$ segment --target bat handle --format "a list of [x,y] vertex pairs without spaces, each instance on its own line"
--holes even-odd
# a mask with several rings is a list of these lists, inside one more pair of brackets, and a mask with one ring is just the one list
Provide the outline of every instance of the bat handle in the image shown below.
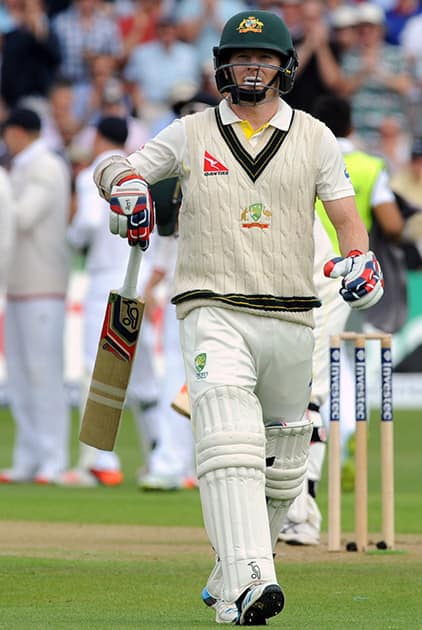
[[137,287],[139,272],[142,256],[142,251],[139,246],[135,245],[130,247],[130,254],[123,285],[119,292],[124,297],[131,299],[135,299],[137,296]]

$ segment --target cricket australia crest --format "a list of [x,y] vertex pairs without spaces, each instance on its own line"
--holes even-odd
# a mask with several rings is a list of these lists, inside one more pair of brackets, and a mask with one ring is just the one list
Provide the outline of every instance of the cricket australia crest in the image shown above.
[[241,228],[251,228],[256,227],[261,229],[265,229],[269,228],[272,214],[270,211],[265,208],[264,204],[260,203],[252,204],[243,210],[241,214]]
[[206,371],[205,370],[207,359],[207,354],[204,352],[195,356],[194,361],[194,365],[197,379],[204,379],[208,376],[208,372]]
[[249,16],[241,21],[237,29],[239,33],[245,33],[250,32],[261,33],[263,29],[264,23],[254,16]]

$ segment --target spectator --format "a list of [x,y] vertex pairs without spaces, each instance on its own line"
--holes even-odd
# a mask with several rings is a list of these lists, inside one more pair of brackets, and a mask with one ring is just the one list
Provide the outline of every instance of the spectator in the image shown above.
[[414,89],[411,95],[411,110],[412,128],[415,134],[422,135],[422,39],[421,35],[422,31],[422,15],[418,15],[409,19],[401,34],[401,43],[404,54],[410,65],[412,74],[414,81]]
[[80,130],[81,126],[75,116],[74,112],[75,104],[74,89],[72,83],[67,80],[61,79],[52,86],[49,97],[49,108],[47,117],[43,122],[43,134],[48,144],[52,149],[66,158],[68,149],[75,134]]
[[157,120],[151,128],[151,137],[155,136],[160,131],[174,120],[180,113],[180,108],[186,104],[191,103],[194,96],[198,91],[197,85],[191,81],[184,81],[177,84],[171,89],[168,100],[169,110],[161,117]]
[[10,30],[3,35],[1,74],[1,97],[8,108],[13,108],[23,96],[36,96],[46,100],[49,89],[55,78],[61,60],[59,43],[57,37],[50,27],[48,19],[41,0],[18,0],[15,4],[15,11],[11,13],[14,23]]
[[413,142],[409,162],[396,172],[392,179],[391,183],[393,190],[401,195],[411,203],[416,206],[422,209],[422,137],[416,137]]
[[45,3],[48,16],[51,18],[68,8],[72,4],[72,0],[45,0]]
[[123,42],[124,52],[124,58],[127,60],[136,46],[157,39],[157,25],[163,11],[163,4],[162,0],[135,0],[133,3],[133,10],[129,15],[123,16],[118,21]]
[[422,57],[422,38],[420,34],[422,26],[422,15],[417,15],[409,20],[401,33],[400,42],[407,57],[415,59]]
[[173,18],[167,15],[160,18],[157,32],[158,39],[135,47],[124,72],[124,76],[130,86],[130,93],[138,114],[149,122],[155,120],[168,110],[168,101],[171,89],[180,82],[188,80],[198,84],[200,79],[200,69],[196,50],[194,46],[179,40],[176,23]]
[[356,6],[350,5],[341,5],[330,13],[329,20],[332,31],[332,38],[338,48],[339,59],[347,52],[353,50],[358,41],[357,24],[358,26],[358,11]]
[[221,95],[218,90],[215,79],[214,73],[214,69],[212,60],[210,60],[203,64],[201,68],[201,76],[200,91],[208,95],[212,98],[219,100],[221,100]]
[[[89,284],[86,295],[84,313],[83,356],[84,366],[83,389],[83,407],[85,402],[95,361],[98,341],[110,288],[120,286],[123,281],[130,249],[125,241],[113,237],[108,228],[107,203],[98,196],[92,175],[97,163],[111,155],[123,155],[123,148],[127,140],[128,130],[125,119],[117,116],[101,117],[97,124],[93,148],[94,160],[87,169],[82,170],[76,178],[76,211],[68,230],[68,240],[75,249],[87,249],[86,267],[89,279]],[[159,421],[157,413],[158,383],[153,366],[151,340],[153,336],[148,320],[144,319],[128,392],[128,399],[133,409],[141,441],[146,450],[144,458],[148,459],[150,444],[155,441],[154,435]],[[81,443],[79,460],[77,467],[66,472],[61,479],[62,484],[68,486],[119,485],[123,479],[119,458],[114,452],[100,451]],[[143,261],[141,277],[146,278],[150,267],[148,254]],[[140,283],[139,294],[144,292]]]
[[180,0],[176,6],[176,15],[179,27],[180,37],[185,41],[195,45],[197,47],[199,58],[199,63],[202,64],[209,60],[210,51],[218,42],[223,25],[231,16],[240,11],[245,10],[247,4],[242,0]]
[[60,68],[62,76],[74,82],[79,83],[90,80],[89,69],[89,63],[93,56],[101,53],[113,55],[118,60],[122,58],[123,49],[118,27],[112,19],[103,13],[100,0],[75,0],[68,9],[58,14],[51,22],[58,37],[62,54],[62,62]]
[[89,65],[89,81],[81,84],[77,84],[74,89],[74,113],[81,126],[92,123],[96,123],[99,118],[102,98],[105,86],[111,78],[117,77],[118,71],[116,58],[110,54],[98,54],[90,58]]
[[381,121],[379,131],[379,141],[376,153],[380,155],[385,160],[389,174],[392,175],[406,163],[409,155],[410,145],[409,134],[403,131],[398,120],[393,117],[386,117]]
[[341,76],[340,67],[337,60],[339,56],[339,46],[330,41],[330,31],[324,15],[324,7],[321,0],[305,0],[301,5],[301,21],[302,27],[300,33],[297,33],[293,40],[299,59],[299,65],[295,83],[295,89],[285,99],[292,107],[306,111],[311,112],[315,101],[323,94],[331,93],[339,84]]
[[15,6],[17,3],[12,0],[4,0],[0,5],[0,33],[1,37],[15,26],[15,13],[17,9]]
[[82,128],[81,131],[74,136],[71,146],[71,150],[79,149],[92,157],[92,150],[97,130],[98,121],[103,117],[114,116],[125,118],[128,128],[128,133],[126,142],[124,148],[126,152],[136,150],[145,143],[150,136],[149,128],[142,120],[135,116],[131,115],[130,101],[126,97],[123,84],[118,78],[110,78],[104,86],[102,93],[100,96],[99,108],[89,124]]
[[422,6],[418,0],[395,0],[393,7],[386,11],[386,28],[385,39],[387,43],[398,46],[400,45],[400,36],[403,29],[407,25],[408,20],[422,12]]
[[7,286],[7,297],[5,313],[5,350],[10,404],[16,427],[12,467],[0,474],[0,483],[32,481],[41,484],[54,483],[67,465],[68,453],[69,412],[64,388],[63,335],[65,316],[65,304],[69,267],[66,233],[70,198],[70,178],[65,162],[48,149],[40,137],[41,119],[35,112],[22,108],[13,110],[3,126],[4,140],[12,157],[11,180],[16,202],[16,234]]
[[358,5],[359,43],[357,48],[350,51],[342,58],[343,77],[341,90],[343,95],[351,100],[354,127],[358,136],[366,142],[368,150],[376,150],[379,144],[381,122],[387,117],[395,117],[403,130],[407,131],[407,112],[408,98],[412,85],[407,63],[400,49],[384,42],[385,24],[384,11],[375,4],[365,2]]
[[302,10],[302,0],[282,0],[279,4],[278,10],[276,12],[281,14],[282,17],[286,23],[292,36],[293,40],[295,40],[300,37],[303,31]]

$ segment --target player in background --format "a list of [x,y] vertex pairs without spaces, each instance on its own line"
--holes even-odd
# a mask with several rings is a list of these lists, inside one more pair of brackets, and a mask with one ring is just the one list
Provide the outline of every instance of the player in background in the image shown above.
[[64,365],[63,334],[65,318],[65,301],[69,271],[69,254],[66,239],[66,232],[70,203],[70,178],[65,161],[48,149],[41,137],[41,119],[35,112],[26,108],[17,108],[11,111],[2,128],[4,141],[11,157],[10,179],[15,201],[15,235],[7,282],[5,317],[5,353],[10,405],[16,427],[12,467],[0,473],[0,483],[34,481],[39,484],[55,483],[68,464],[69,438],[69,413],[64,384]]
[[[110,226],[113,232],[144,248],[153,222],[148,201],[148,186],[168,177],[180,176],[183,200],[179,216],[179,243],[172,302],[176,304],[186,376],[191,400],[198,480],[205,527],[217,560],[202,595],[205,603],[215,609],[217,622],[260,626],[283,609],[285,597],[276,577],[273,551],[289,505],[300,492],[305,477],[312,424],[304,415],[311,391],[313,339],[313,308],[320,306],[313,283],[314,243],[313,239],[314,197],[319,195],[337,231],[342,257],[329,261],[324,268],[331,277],[343,276],[342,296],[356,308],[366,308],[377,302],[383,294],[382,273],[374,253],[368,250],[368,235],[355,207],[354,194],[335,137],[321,122],[299,110],[292,110],[280,97],[292,89],[298,62],[287,27],[275,13],[252,10],[235,15],[225,24],[219,46],[214,49],[217,87],[224,97],[218,107],[178,119],[126,159],[112,156],[98,165],[93,176],[102,196],[111,201]],[[140,202],[134,213],[127,212],[127,199],[138,193]]]
[[15,223],[15,204],[10,179],[8,173],[5,168],[0,167],[0,258],[1,262],[0,269],[0,299],[3,298],[8,275],[9,268],[13,247]]
[[15,214],[14,199],[10,179],[7,170],[0,166],[0,261],[0,313],[3,317],[5,297],[5,291],[13,247],[15,223]]
[[[320,271],[322,262],[330,251],[339,256],[339,249],[335,231],[324,210],[322,203],[318,201],[315,227],[317,247],[314,281],[322,306],[315,314],[315,346],[313,362],[313,381],[311,398],[307,413],[312,419],[314,426],[311,442],[307,478],[301,494],[290,507],[286,521],[278,539],[290,544],[315,545],[320,543],[321,514],[316,501],[317,486],[320,479],[325,455],[326,431],[328,427],[329,365],[329,336],[344,331],[350,315],[350,307],[342,300],[334,283],[327,280]],[[332,95],[321,97],[314,106],[314,115],[328,126],[336,137],[355,190],[357,208],[369,234],[374,222],[379,226],[385,242],[396,248],[399,240],[411,238],[411,223],[405,224],[389,184],[389,178],[383,159],[356,149],[353,143],[353,133],[350,104],[344,99]],[[354,484],[354,470],[347,461],[347,445],[355,430],[354,409],[354,388],[353,367],[349,358],[342,352],[342,378],[341,389],[342,411],[341,436],[344,473],[349,477],[342,482],[346,484]],[[388,282],[382,303],[388,310],[390,302],[394,303],[393,309],[402,308],[401,281]],[[400,256],[396,263],[400,267]],[[367,313],[372,316],[372,309]]]
[[[195,470],[192,428],[190,422],[172,409],[171,404],[179,385],[181,376],[184,372],[184,367],[180,344],[178,325],[176,317],[175,306],[171,304],[169,292],[174,274],[177,252],[177,233],[166,236],[157,236],[152,254],[152,271],[146,282],[144,293],[147,305],[146,317],[149,317],[149,309],[154,306],[154,297],[157,287],[164,284],[163,331],[162,339],[163,347],[163,380],[159,403],[160,431],[156,447],[150,454],[147,471],[138,478],[139,488],[146,490],[169,490],[185,488],[193,488],[197,486]],[[155,185],[152,189],[152,195],[154,199]]]
[[[113,238],[108,227],[108,204],[99,197],[92,176],[97,164],[111,155],[122,155],[128,132],[126,118],[112,117],[102,117],[98,122],[94,143],[94,162],[77,176],[76,187],[77,208],[67,232],[69,242],[75,249],[86,250],[86,270],[89,277],[84,306],[83,357],[84,361],[84,372],[81,401],[85,404],[96,355],[104,311],[110,289],[121,286],[125,273],[130,248],[125,241]],[[143,454],[143,462],[148,461],[150,451],[157,440],[159,418],[157,412],[159,385],[154,366],[153,356],[151,323],[144,320],[127,396],[128,405],[133,412]],[[119,457],[115,452],[103,451],[81,443],[79,459],[76,467],[67,471],[61,478],[61,484],[68,486],[91,486],[100,483],[107,485],[119,485],[123,479]],[[149,274],[150,260],[146,255],[142,262],[139,286],[139,295],[143,295],[143,285]]]
[[[151,265],[152,271],[145,285],[145,294],[147,306],[147,317],[154,302],[157,287],[165,285],[164,328],[163,333],[164,375],[162,392],[160,398],[160,434],[156,448],[151,453],[147,473],[139,476],[139,484],[141,488],[151,490],[187,488],[196,488],[197,484],[194,461],[194,448],[191,424],[170,407],[184,377],[184,371],[175,306],[170,303],[171,291],[176,263],[178,242],[178,215],[182,199],[180,180],[176,177],[158,182],[150,189],[156,207],[158,236]],[[185,88],[173,105],[174,116],[179,117],[201,111],[219,102],[210,95],[204,92]]]

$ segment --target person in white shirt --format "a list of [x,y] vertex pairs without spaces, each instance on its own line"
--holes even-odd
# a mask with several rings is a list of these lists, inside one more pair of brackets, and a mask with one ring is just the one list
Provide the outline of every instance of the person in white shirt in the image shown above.
[[[341,298],[335,283],[324,277],[321,271],[325,259],[338,254],[338,247],[332,226],[328,222],[320,201],[318,201],[315,228],[317,245],[315,260],[314,282],[323,306],[315,312],[315,347],[313,357],[313,377],[311,397],[307,412],[314,424],[309,457],[307,476],[302,492],[290,508],[279,537],[284,542],[295,545],[319,545],[322,517],[316,501],[318,484],[321,478],[325,456],[326,430],[329,426],[329,337],[344,331],[352,310]],[[336,137],[352,182],[355,188],[358,211],[369,233],[375,220],[379,226],[384,242],[392,241],[397,243],[404,230],[404,222],[389,183],[389,179],[383,159],[357,149],[353,141],[353,131],[350,102],[335,95],[326,95],[315,101],[313,114],[328,126]],[[344,489],[354,485],[354,467],[348,451],[350,438],[355,433],[354,386],[353,367],[347,353],[342,352],[341,363],[341,435]],[[395,278],[387,284],[384,300],[379,306],[383,306],[394,290],[392,302],[402,303],[401,285],[394,287]],[[367,314],[373,315],[378,307],[374,307]],[[395,263],[400,267],[400,257]]]
[[16,431],[12,467],[0,472],[0,483],[35,481],[40,484],[54,483],[68,464],[69,412],[64,385],[63,335],[65,315],[65,300],[69,270],[69,254],[66,239],[66,231],[70,202],[70,175],[65,161],[48,149],[41,137],[41,118],[31,109],[18,108],[12,111],[3,125],[3,139],[12,158],[10,176],[15,202],[15,238],[7,281],[7,296],[5,312],[5,349],[10,405],[16,425]]
[[3,296],[9,268],[13,245],[15,217],[14,198],[9,176],[5,168],[0,167],[0,257],[1,261],[0,270],[0,296]]
[[191,423],[179,414],[170,406],[184,376],[184,367],[179,338],[175,307],[170,301],[169,291],[171,287],[176,263],[178,239],[176,233],[166,236],[157,236],[152,257],[152,270],[145,286],[145,298],[150,305],[154,304],[154,295],[158,285],[165,283],[163,315],[163,355],[165,375],[161,392],[159,412],[161,421],[159,435],[156,448],[151,452],[147,471],[139,476],[138,485],[145,490],[165,490],[197,487],[194,459],[194,448]]

